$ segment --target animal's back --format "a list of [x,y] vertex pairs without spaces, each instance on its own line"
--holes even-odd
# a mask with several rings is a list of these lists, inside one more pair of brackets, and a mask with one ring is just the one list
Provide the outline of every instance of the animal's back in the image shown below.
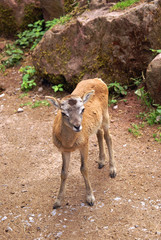
[[83,80],[80,82],[79,82],[77,86],[72,93],[72,95],[77,95],[82,97],[83,96],[85,92],[93,90],[95,90],[95,95],[98,99],[99,98],[103,96],[107,98],[107,102],[108,100],[108,90],[107,86],[101,79],[97,78],[93,79]]
[[91,98],[85,105],[85,110],[83,118],[82,127],[83,127],[82,131],[85,130],[90,135],[97,132],[98,129],[102,127],[102,123],[104,118],[104,116],[108,114],[108,90],[107,85],[100,79],[96,78],[94,79],[84,80],[80,82],[72,93],[72,95],[77,95],[81,97],[85,94],[84,93],[95,89],[95,93]]

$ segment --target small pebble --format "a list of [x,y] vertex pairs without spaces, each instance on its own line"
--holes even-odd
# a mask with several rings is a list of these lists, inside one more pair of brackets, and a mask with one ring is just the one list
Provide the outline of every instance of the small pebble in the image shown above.
[[118,109],[118,105],[116,105],[112,108],[115,110]]
[[38,92],[42,92],[43,91],[43,87],[39,87]]
[[6,230],[4,231],[6,232],[13,231],[13,229],[12,228],[8,226]]
[[54,216],[56,215],[56,209],[55,209],[51,212],[52,216]]
[[7,218],[7,216],[4,216],[1,220],[1,221],[5,221]]
[[108,226],[104,226],[103,228],[107,230],[108,228]]
[[20,113],[24,111],[23,108],[18,108],[17,112]]
[[122,199],[119,197],[114,198],[115,201],[120,201]]
[[34,221],[33,217],[29,217],[29,222],[33,223]]

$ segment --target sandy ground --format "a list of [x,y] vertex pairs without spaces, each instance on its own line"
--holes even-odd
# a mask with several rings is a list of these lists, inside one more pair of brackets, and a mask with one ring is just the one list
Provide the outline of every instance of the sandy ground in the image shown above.
[[154,132],[158,131],[158,126],[150,127],[147,125],[141,130],[142,134],[138,139],[127,131],[133,122],[137,124],[140,120],[136,119],[136,115],[144,110],[144,108],[137,99],[133,92],[128,93],[126,105],[122,100],[118,104],[118,109],[114,109],[110,106],[111,126],[110,130],[113,137],[114,150],[114,154],[117,165],[117,176],[114,180],[109,177],[108,161],[103,169],[99,169],[96,162],[98,159],[98,146],[95,135],[91,137],[89,155],[89,168],[90,178],[96,199],[95,205],[91,207],[86,204],[85,197],[85,188],[83,179],[80,172],[80,157],[78,152],[73,153],[72,156],[67,184],[66,196],[61,208],[54,210],[52,209],[60,184],[61,156],[57,149],[53,146],[51,133],[52,129],[52,124],[55,114],[55,109],[52,107],[43,106],[32,109],[30,106],[23,107],[23,112],[17,113],[20,104],[42,99],[45,94],[52,94],[50,89],[44,87],[43,92],[33,91],[29,92],[24,98],[20,98],[21,94],[20,87],[21,77],[18,68],[11,68],[4,76],[1,72],[0,78],[6,90],[0,93],[0,240],[17,240],[21,239],[42,240],[46,239],[79,240],[91,239],[98,240],[112,239],[119,240],[144,240],[161,239],[161,146],[152,136]]

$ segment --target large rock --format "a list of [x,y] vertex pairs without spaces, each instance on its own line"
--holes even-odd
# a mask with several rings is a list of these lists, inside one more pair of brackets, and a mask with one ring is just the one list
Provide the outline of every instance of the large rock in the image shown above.
[[52,20],[53,18],[57,18],[63,15],[64,13],[64,0],[0,0],[0,35],[12,37],[18,30],[22,31],[26,28],[29,23],[32,23],[44,17],[45,20]]
[[45,20],[45,21],[50,20],[52,20],[54,18],[58,18],[64,14],[64,0],[40,0],[42,11],[43,9],[43,16]]
[[161,53],[154,58],[148,66],[146,74],[146,82],[147,88],[150,94],[156,103],[161,105]]
[[42,18],[42,10],[40,7],[40,1],[36,0],[23,0],[19,1],[15,0],[1,0],[0,3],[0,35],[12,37],[18,30],[24,30],[30,22],[31,23],[32,23],[36,21],[41,18]]
[[125,83],[129,83],[130,77],[136,77],[141,75],[141,72],[147,68],[148,64],[152,59],[152,53],[148,48],[153,48],[158,49],[161,45],[161,0],[157,0],[149,3],[145,2],[124,11],[111,12],[108,7],[108,3],[105,7],[89,11],[87,11],[80,16],[65,25],[58,25],[47,31],[43,38],[33,53],[33,60],[34,64],[41,76],[47,79],[54,80],[61,77],[72,85],[84,78],[100,77],[106,82],[112,82],[116,81]]

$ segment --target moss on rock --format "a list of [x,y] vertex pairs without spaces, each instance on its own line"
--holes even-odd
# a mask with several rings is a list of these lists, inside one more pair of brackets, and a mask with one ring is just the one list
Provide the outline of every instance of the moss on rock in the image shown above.
[[12,37],[16,34],[15,33],[17,30],[16,20],[14,16],[13,15],[13,10],[9,8],[5,7],[0,4],[0,35],[4,36],[5,37]]
[[73,0],[64,0],[64,3],[65,13],[67,13],[71,12],[74,8],[73,4],[74,4],[75,1]]
[[[13,9],[10,8],[1,4],[0,5],[0,36],[8,37],[10,38],[14,37],[17,33],[19,31],[24,31],[27,27],[29,23],[33,23],[38,20],[41,19],[43,19],[42,8],[41,10],[38,6],[37,8],[33,3],[26,5],[24,9],[24,13],[20,24],[16,19],[14,15],[15,14],[13,10]],[[20,3],[22,2],[18,1],[19,4],[22,4]]]
[[26,5],[24,9],[24,16],[22,22],[22,24],[20,26],[20,30],[23,31],[26,29],[29,23],[33,23],[39,20],[39,19],[43,19],[42,9],[38,8],[40,7],[34,7],[36,6],[32,3],[27,5]]

